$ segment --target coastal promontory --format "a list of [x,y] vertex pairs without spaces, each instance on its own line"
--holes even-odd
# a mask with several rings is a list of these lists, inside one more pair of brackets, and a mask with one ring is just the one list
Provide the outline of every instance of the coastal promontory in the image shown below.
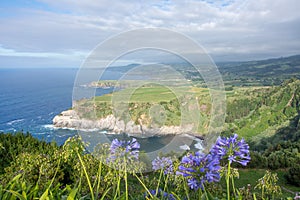
[[138,124],[131,120],[127,122],[121,119],[117,118],[111,114],[105,117],[95,120],[80,118],[75,110],[68,110],[62,112],[58,115],[54,117],[53,121],[53,125],[58,128],[74,129],[79,130],[87,131],[92,130],[107,130],[113,132],[117,134],[121,133],[125,133],[135,135],[158,135],[173,134],[177,134],[188,133],[192,131],[192,127],[187,126],[183,127],[177,126],[171,126],[151,127],[147,124],[143,124],[143,120],[139,120]]

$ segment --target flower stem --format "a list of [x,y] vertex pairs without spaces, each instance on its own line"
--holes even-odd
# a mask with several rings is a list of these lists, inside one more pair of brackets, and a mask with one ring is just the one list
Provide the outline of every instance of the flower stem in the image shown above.
[[231,167],[230,169],[231,165],[230,160],[228,163],[227,175],[226,178],[227,194],[227,200],[230,200],[230,179],[229,181],[230,177],[230,173]]
[[120,196],[119,192],[120,184],[120,180],[121,182],[120,177],[121,176],[118,176],[118,180],[117,187],[114,198],[114,200],[116,200],[119,193],[119,197]]
[[168,177],[166,177],[163,191],[166,191],[168,181],[169,175],[168,173],[167,176]]
[[155,196],[157,196],[160,183],[162,177],[163,171],[163,169],[161,169],[159,179],[156,190]]
[[234,181],[234,177],[232,175],[231,180],[233,191],[234,196],[236,197],[236,191]]
[[206,191],[205,186],[203,184],[203,188],[205,195],[206,199],[209,200],[208,195]]
[[79,158],[81,164],[85,175],[87,180],[91,195],[91,199],[94,200],[95,198],[94,199],[94,194],[92,186],[87,172],[86,169],[86,168],[80,155],[78,151],[77,150],[77,154]]
[[202,195],[201,188],[197,189],[199,190],[198,199],[201,200],[202,199]]
[[188,191],[187,186],[186,182],[185,184],[184,182],[184,188],[186,195],[187,199],[190,200]]
[[142,185],[147,192],[151,198],[152,200],[153,197],[149,190],[148,189],[140,178],[134,173],[134,175]]
[[124,156],[124,161],[125,173],[124,177],[125,183],[125,199],[128,200],[128,190],[127,175],[127,170],[126,163],[126,159]]
[[100,161],[99,165],[97,179],[98,179],[97,182],[97,186],[96,193],[98,196],[99,192],[101,179],[102,169],[102,161]]

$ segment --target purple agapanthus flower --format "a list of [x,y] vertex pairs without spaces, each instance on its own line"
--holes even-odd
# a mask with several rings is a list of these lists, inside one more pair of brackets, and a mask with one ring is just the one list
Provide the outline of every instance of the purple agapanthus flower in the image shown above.
[[220,159],[225,158],[226,160],[227,158],[230,163],[234,162],[238,162],[244,166],[248,165],[246,164],[251,160],[250,156],[249,145],[246,143],[244,139],[238,140],[237,139],[238,135],[234,134],[232,137],[226,138],[219,137],[217,140],[216,144],[212,147],[211,152],[214,156],[220,157]]
[[198,151],[197,153],[191,154],[191,153],[187,155],[182,158],[180,166],[178,168],[179,171],[176,172],[177,175],[181,175],[185,177],[187,177],[188,184],[191,189],[198,190],[199,188],[203,189],[204,183],[218,182],[220,179],[220,175],[219,170],[221,169],[219,159],[219,157],[212,156],[211,154],[205,154]]
[[173,162],[171,158],[169,157],[161,157],[163,158],[158,157],[156,158],[152,161],[152,169],[156,171],[160,170],[164,170],[164,174],[169,174],[173,173]]
[[138,160],[139,152],[140,145],[134,137],[131,141],[124,141],[116,139],[113,140],[110,147],[110,160],[114,160],[119,157],[125,157],[129,159],[134,159]]

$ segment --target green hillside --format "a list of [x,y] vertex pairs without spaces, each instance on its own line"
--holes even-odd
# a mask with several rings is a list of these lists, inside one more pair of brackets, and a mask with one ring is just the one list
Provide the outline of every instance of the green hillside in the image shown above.
[[[75,108],[82,118],[91,119],[97,119],[105,117],[111,114],[122,116],[126,114],[128,111],[132,121],[137,123],[142,120],[143,124],[147,124],[150,125],[155,119],[151,119],[151,109],[155,107],[161,109],[166,119],[162,125],[170,126],[175,125],[180,125],[181,115],[182,109],[188,110],[195,106],[195,97],[198,97],[199,101],[199,105],[205,105],[207,108],[202,112],[203,117],[202,119],[208,123],[206,119],[209,117],[210,99],[208,89],[204,88],[181,86],[173,90],[169,88],[158,85],[147,85],[147,84],[142,87],[136,89],[128,88],[123,89],[114,93],[101,96],[97,96],[92,99],[86,99],[77,101]],[[122,109],[118,109],[119,106],[128,107],[124,111],[124,113],[120,113]],[[193,117],[192,115],[186,117]]]
[[[293,121],[297,124],[299,120],[300,84],[300,80],[296,79],[291,79],[278,86],[234,87],[230,91],[226,91],[227,100],[226,123],[224,130],[225,133],[231,133],[235,132],[247,139],[257,140],[274,135],[278,130],[289,125]],[[198,99],[198,109],[201,113],[201,122],[198,131],[201,134],[205,134],[209,125],[211,102],[208,88],[188,87],[184,86],[176,88],[176,93],[168,88],[157,85],[146,85],[137,89],[133,89],[127,88],[114,93],[96,97],[92,99],[79,101],[76,108],[81,116],[81,117],[86,118],[98,119],[106,116],[110,114],[116,114],[116,106],[115,102],[123,103],[130,115],[132,120],[137,123],[141,120],[146,124],[150,124],[153,120],[149,114],[152,106],[158,105],[162,108],[166,117],[165,125],[179,125],[181,118],[181,109],[185,109],[180,102],[188,101],[193,97]]]
[[254,140],[258,140],[264,137],[268,137],[274,135],[279,129],[289,125],[292,121],[299,120],[300,84],[300,80],[293,79],[283,83],[281,86],[254,88],[240,88],[240,94],[228,98],[227,115],[226,121],[230,132],[236,132],[243,137]]

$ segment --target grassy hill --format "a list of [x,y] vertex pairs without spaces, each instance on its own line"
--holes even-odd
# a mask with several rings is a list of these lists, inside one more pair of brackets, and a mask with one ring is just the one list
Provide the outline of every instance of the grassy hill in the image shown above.
[[[146,84],[138,88],[126,88],[119,91],[101,96],[97,96],[92,99],[86,99],[77,101],[75,108],[82,118],[93,119],[97,119],[105,117],[111,114],[122,116],[126,114],[128,111],[132,121],[137,123],[142,120],[144,124],[150,125],[153,121],[158,120],[151,117],[152,109],[158,109],[164,119],[161,125],[171,126],[174,125],[180,125],[180,121],[182,116],[182,112],[183,108],[187,112],[191,113],[191,115],[187,116],[191,121],[194,116],[192,114],[196,108],[195,96],[199,99],[199,103],[206,106],[202,114],[205,120],[208,117],[210,105],[210,97],[207,88],[199,88],[191,86],[179,86],[175,88],[170,88],[159,85],[150,85]],[[128,107],[122,114],[123,109],[118,109],[119,106]]]
[[228,98],[227,116],[228,130],[231,132],[236,132],[246,138],[250,138],[253,140],[260,140],[261,138],[271,136],[275,134],[277,130],[288,125],[293,121],[299,121],[300,89],[300,81],[295,79],[285,82],[280,86],[253,88],[240,88],[240,94]]
[[[231,133],[235,132],[246,138],[258,141],[262,138],[272,136],[280,129],[289,125],[293,120],[297,125],[299,122],[300,80],[296,79],[291,79],[278,86],[233,87],[230,91],[226,91],[227,100],[226,123],[224,129],[224,133]],[[198,107],[193,108],[200,110],[201,120],[198,132],[202,134],[206,134],[211,112],[211,101],[208,89],[191,86],[185,86],[177,87],[175,92],[169,88],[158,85],[146,85],[136,89],[127,88],[114,93],[95,97],[89,100],[82,100],[77,103],[77,108],[82,118],[100,118],[105,117],[110,114],[116,114],[117,110],[115,102],[122,102],[126,106],[132,120],[138,123],[139,119],[146,123],[150,124],[156,119],[151,118],[151,107],[158,105],[162,114],[165,115],[166,119],[163,125],[171,126],[172,125],[180,125],[181,115],[182,109],[186,109],[186,111],[192,113],[189,107],[193,104],[192,99],[197,99]],[[187,105],[183,106],[184,101]],[[118,113],[120,117],[123,114]]]

